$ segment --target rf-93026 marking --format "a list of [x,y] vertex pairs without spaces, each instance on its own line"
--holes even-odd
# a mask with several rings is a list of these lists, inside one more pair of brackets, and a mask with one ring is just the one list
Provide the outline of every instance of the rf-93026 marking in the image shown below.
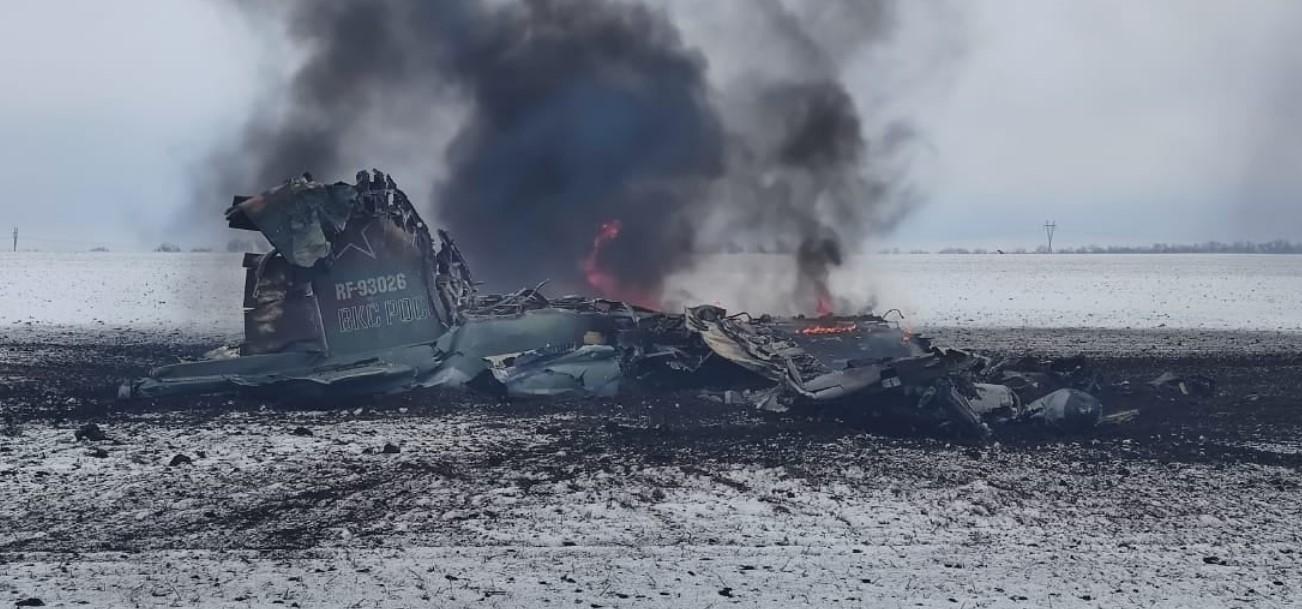
[[405,290],[407,286],[406,273],[398,273],[367,278],[354,281],[335,283],[335,293],[337,301],[344,301],[356,297],[365,297]]

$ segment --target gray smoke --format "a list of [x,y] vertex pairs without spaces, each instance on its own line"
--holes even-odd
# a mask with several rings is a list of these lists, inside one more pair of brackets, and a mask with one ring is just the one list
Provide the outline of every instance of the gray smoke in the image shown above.
[[727,125],[732,138],[728,171],[730,182],[720,198],[726,201],[716,209],[716,225],[726,226],[723,237],[730,249],[794,252],[797,276],[790,300],[797,311],[825,313],[837,308],[828,285],[829,273],[870,236],[891,230],[917,202],[899,169],[901,155],[914,141],[913,129],[901,122],[888,123],[869,139],[856,102],[841,79],[847,63],[858,54],[888,40],[896,21],[894,3],[848,0],[800,3],[760,0],[752,25],[777,47],[736,73],[733,81],[721,84],[727,107],[732,108]]
[[[874,166],[911,139],[907,128],[894,128],[870,143],[857,104],[840,79],[844,61],[884,38],[894,25],[891,2],[844,0],[787,4],[776,0],[746,3],[747,19],[762,24],[774,60],[725,83],[708,83],[709,53],[688,46],[666,11],[629,0],[418,1],[298,0],[279,13],[290,38],[306,55],[290,82],[286,112],[253,117],[239,144],[221,156],[222,181],[244,191],[261,189],[308,170],[324,180],[353,175],[356,152],[394,134],[420,134],[437,108],[459,106],[463,119],[450,139],[428,136],[442,152],[424,160],[427,171],[418,176],[395,175],[400,184],[444,174],[432,188],[435,209],[491,288],[508,288],[546,278],[566,289],[598,289],[655,305],[667,275],[690,265],[693,247],[709,240],[696,232],[707,217],[730,225],[731,238],[742,246],[800,252],[800,269],[825,289],[827,270],[840,262],[846,246],[890,225],[908,209],[898,179]],[[594,252],[594,237],[612,223],[620,229]],[[236,3],[253,16],[264,19],[269,12]]]

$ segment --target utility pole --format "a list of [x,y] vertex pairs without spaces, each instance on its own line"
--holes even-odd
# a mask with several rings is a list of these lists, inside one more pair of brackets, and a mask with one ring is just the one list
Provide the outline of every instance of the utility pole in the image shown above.
[[1053,253],[1053,239],[1056,228],[1056,222],[1047,220],[1043,227],[1047,236],[1048,246],[1048,253]]

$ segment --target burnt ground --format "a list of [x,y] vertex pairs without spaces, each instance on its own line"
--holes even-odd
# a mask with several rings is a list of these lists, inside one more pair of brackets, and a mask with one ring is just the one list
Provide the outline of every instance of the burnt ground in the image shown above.
[[[933,430],[892,427],[886,422],[815,413],[775,415],[703,399],[697,389],[613,399],[505,400],[476,393],[431,389],[395,395],[354,398],[328,403],[281,402],[262,396],[189,396],[127,401],[117,400],[117,387],[123,380],[144,375],[153,367],[200,357],[218,343],[212,337],[121,335],[100,331],[88,339],[74,334],[53,335],[47,341],[0,341],[0,415],[17,426],[38,421],[60,425],[127,420],[150,414],[183,424],[234,412],[275,412],[291,419],[297,411],[362,411],[364,417],[437,416],[474,412],[521,419],[571,413],[598,427],[616,425],[630,416],[654,428],[675,430],[657,441],[691,447],[696,440],[705,440],[699,450],[721,450],[718,426],[746,428],[747,435],[784,435],[793,430],[818,442],[847,434],[874,433],[902,443],[911,439],[965,441]],[[1292,442],[1302,438],[1302,336],[1264,332],[1135,331],[1082,329],[940,329],[928,332],[943,344],[972,348],[991,356],[1028,355],[1047,359],[1084,356],[1104,387],[1096,393],[1110,413],[1133,410],[1139,415],[1123,425],[1109,425],[1086,432],[1065,434],[1026,427],[1003,427],[995,439],[1004,445],[1028,447],[1067,440],[1129,439],[1152,458],[1236,461],[1294,466],[1302,465],[1302,454],[1227,448],[1255,443]],[[1147,383],[1165,372],[1211,377],[1217,385],[1210,395],[1188,395],[1151,389]],[[709,429],[705,437],[695,438],[694,429]]]
[[[254,398],[208,397],[119,402],[116,385],[155,366],[201,355],[212,339],[105,331],[28,333],[0,343],[0,566],[0,601],[37,595],[48,605],[262,606],[268,604],[406,606],[434,600],[454,606],[669,606],[719,604],[790,606],[876,601],[937,606],[1182,606],[1288,606],[1302,595],[1302,472],[1302,338],[1288,334],[1175,331],[939,329],[932,334],[956,346],[1051,357],[1085,353],[1106,388],[1097,394],[1110,412],[1138,411],[1130,422],[1067,435],[1027,427],[999,429],[994,443],[977,444],[841,415],[773,415],[702,399],[693,391],[605,400],[504,401],[472,394],[433,390],[334,403],[282,404]],[[1208,396],[1152,391],[1145,383],[1166,371],[1210,376],[1217,386]],[[74,430],[92,421],[109,437],[95,442],[74,439]],[[169,466],[180,453],[192,462]]]

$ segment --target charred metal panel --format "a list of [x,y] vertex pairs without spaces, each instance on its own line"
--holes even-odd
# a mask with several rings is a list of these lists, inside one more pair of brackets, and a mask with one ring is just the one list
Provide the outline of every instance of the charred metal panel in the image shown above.
[[810,319],[774,324],[775,330],[780,331],[801,348],[829,368],[836,369],[854,366],[858,364],[926,355],[928,346],[925,341],[884,322],[873,319],[838,318],[834,319]]
[[231,208],[234,211],[228,211],[227,219],[229,228],[247,230],[257,230],[257,228],[240,207],[241,204],[254,198],[253,196],[237,195],[233,197]]
[[278,187],[257,196],[236,203],[226,211],[229,226],[236,227],[255,226],[281,254],[294,265],[307,268],[332,253],[332,237],[344,229],[354,211],[359,206],[357,189],[345,183],[324,184],[304,178],[295,178]]
[[276,255],[268,255],[259,258],[254,266],[246,271],[246,292],[245,306],[250,308],[285,299],[290,296],[292,292],[309,293],[306,283],[295,281],[296,275],[294,268],[283,258]]
[[263,304],[245,311],[245,341],[241,349],[242,354],[261,354],[282,351],[294,346],[302,350],[323,350],[328,346],[321,341],[322,329],[316,299],[310,295],[294,295],[285,299]]
[[503,387],[508,395],[515,397],[543,397],[578,394],[611,397],[618,392],[622,375],[620,356],[616,348],[601,344],[591,344],[572,349],[533,350],[522,353],[490,358],[492,375]]
[[[434,341],[446,328],[434,306],[436,260],[427,227],[391,179],[378,172],[359,172],[356,186],[344,183],[324,184],[303,176],[253,197],[236,197],[225,215],[231,227],[260,230],[276,249],[267,255],[248,254],[244,257],[246,326],[245,354],[273,352],[289,348],[327,351],[333,355],[357,354]],[[463,303],[474,291],[466,270],[455,279],[445,276],[444,284],[465,294],[456,303]],[[451,247],[447,236],[444,249]]]
[[292,346],[299,350],[324,351],[326,346],[316,299],[308,284],[296,280],[296,269],[281,257],[270,254],[261,256],[245,255],[246,278],[244,298],[245,340],[241,348],[242,354],[266,354],[284,350]]
[[436,315],[430,297],[430,278],[426,270],[423,251],[415,237],[386,215],[356,217],[333,242],[335,249],[328,268],[313,274],[312,285],[318,301],[326,338],[332,354],[351,354],[417,343],[434,342],[443,332],[443,327]]
[[515,354],[536,349],[559,349],[570,348],[592,342],[598,335],[603,342],[618,332],[617,321],[613,316],[584,311],[548,308],[507,315],[477,316],[467,320],[440,338],[435,348],[446,356],[436,377],[437,384],[460,385],[466,383],[489,368],[485,358],[505,354]]

